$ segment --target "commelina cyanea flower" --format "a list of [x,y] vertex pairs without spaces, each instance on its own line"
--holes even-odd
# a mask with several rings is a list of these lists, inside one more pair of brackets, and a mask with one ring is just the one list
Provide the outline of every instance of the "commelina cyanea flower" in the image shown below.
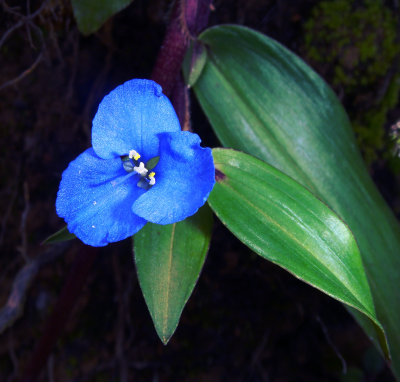
[[179,121],[169,100],[162,92],[161,87],[153,81],[134,79],[119,86],[104,97],[93,120],[92,131],[92,146],[71,162],[63,174],[56,201],[56,209],[59,216],[65,219],[69,230],[85,243],[92,246],[103,246],[126,238],[136,233],[148,222],[160,224],[171,224],[182,220],[194,214],[205,202],[214,184],[214,166],[211,150],[200,146],[201,141],[198,135],[190,132],[181,131]]

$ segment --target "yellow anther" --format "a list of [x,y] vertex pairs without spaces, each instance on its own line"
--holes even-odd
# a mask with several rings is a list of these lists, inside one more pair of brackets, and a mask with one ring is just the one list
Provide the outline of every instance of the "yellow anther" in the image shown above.
[[129,153],[129,158],[132,159],[132,158],[136,161],[142,156],[139,153],[134,150],[130,150]]
[[148,174],[149,181],[149,185],[152,186],[155,184],[155,172],[150,172],[149,176]]

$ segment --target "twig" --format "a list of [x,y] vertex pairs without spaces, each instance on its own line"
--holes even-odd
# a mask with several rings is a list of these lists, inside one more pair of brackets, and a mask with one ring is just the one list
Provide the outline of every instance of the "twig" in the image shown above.
[[18,191],[19,176],[21,171],[21,162],[19,162],[16,173],[15,180],[12,193],[8,203],[7,208],[4,214],[3,215],[1,223],[0,242],[0,247],[3,243],[3,242],[6,230],[8,220],[12,210]]
[[[112,59],[113,55],[113,50],[114,49],[110,48],[107,53],[104,64],[99,74],[93,83],[82,114],[82,118],[84,125],[84,130],[87,136],[89,141],[91,140],[91,126],[86,123],[86,121],[90,120],[90,116],[92,111],[93,105],[96,100],[98,96],[99,90],[102,89],[106,78],[111,68]],[[105,45],[112,47],[112,19],[107,23],[106,23],[103,29],[104,30],[104,34],[103,38],[109,43]]]
[[[68,33],[68,44],[72,44],[72,59],[70,64],[70,68],[68,74],[68,81],[65,94],[64,103],[66,105],[70,105],[74,94],[74,89],[79,62],[79,53],[80,41],[77,29],[76,28]],[[61,112],[60,119],[60,126],[65,126],[66,117],[70,111],[68,108],[63,108]],[[53,38],[53,28],[51,28],[51,34],[57,52],[60,50],[55,35]],[[76,131],[77,127],[79,124],[78,120],[75,120],[71,127],[71,131]],[[60,51],[59,56],[61,57],[61,61],[64,66],[65,62],[62,56]]]
[[30,210],[30,206],[29,187],[27,182],[25,181],[23,185],[25,206],[23,212],[22,212],[20,228],[21,240],[21,245],[19,248],[19,250],[22,256],[26,262],[30,262],[30,259],[28,255],[27,242],[26,223],[28,215]]
[[72,52],[73,50],[72,58],[73,56],[72,63],[72,69],[69,75],[69,78],[67,86],[67,90],[65,94],[65,104],[69,104],[71,99],[72,99],[75,82],[78,69],[79,59],[79,46],[80,48],[79,41],[79,37],[76,29],[71,33],[69,33],[69,36],[71,36],[72,44]]
[[116,335],[115,352],[117,361],[119,368],[119,382],[128,382],[128,366],[127,361],[125,355],[125,313],[124,288],[121,272],[120,266],[118,262],[119,258],[114,255],[113,258],[113,266],[115,278],[117,294],[118,312],[116,327]]
[[80,382],[83,381],[92,381],[96,378],[94,378],[98,373],[113,369],[116,367],[116,361],[114,358],[112,361],[108,362],[104,362],[97,364],[95,368],[91,370],[85,375],[81,377]]
[[153,373],[152,382],[159,382],[159,379],[158,370],[155,370]]
[[260,362],[260,358],[264,350],[268,340],[270,331],[268,328],[266,331],[265,331],[260,343],[255,350],[252,357],[250,365],[250,368],[255,368],[256,365]]
[[[126,348],[130,348],[134,340],[135,336],[134,325],[132,325],[131,313],[129,312],[131,311],[130,306],[131,298],[134,288],[137,284],[137,279],[135,278],[129,277],[125,289],[124,293],[125,309],[125,324],[127,329],[128,327],[128,333],[127,337],[125,341],[126,345]],[[135,280],[135,285],[134,283]]]
[[5,11],[16,16],[20,18],[20,20],[15,24],[7,30],[0,40],[0,48],[2,45],[11,34],[17,29],[28,23],[38,16],[44,10],[47,5],[49,1],[50,0],[47,0],[43,2],[43,3],[34,13],[26,15],[24,15],[20,13],[15,11],[4,2],[3,3],[3,7]]
[[15,11],[16,7],[13,8],[7,5],[5,1],[3,1],[3,7],[5,11],[18,17],[22,18],[26,20],[32,20],[42,13],[42,12],[46,7],[48,4],[50,0],[45,0],[42,4],[34,13],[30,14],[28,9],[28,15],[24,15],[20,13]]
[[17,273],[12,286],[11,292],[5,305],[0,310],[0,334],[8,327],[11,326],[22,313],[25,299],[28,289],[39,270],[42,266],[53,260],[63,253],[69,243],[62,243],[64,244],[55,245],[41,255],[25,264],[21,270]]
[[6,303],[0,311],[0,333],[4,331],[8,327],[12,325],[15,321],[22,313],[27,290],[33,279],[37,273],[39,268],[37,262],[33,261],[26,264],[18,273],[13,283],[12,290]]
[[0,0],[0,4],[2,5],[4,10],[9,13],[12,13],[19,14],[18,11],[21,7],[20,6],[16,6],[12,7],[8,6],[5,0]]
[[3,281],[6,277],[9,272],[11,272],[11,270],[16,268],[21,261],[21,258],[17,256],[15,256],[2,270],[2,272],[0,276],[0,285],[2,285]]
[[316,319],[317,321],[320,325],[325,338],[327,342],[331,347],[334,352],[339,359],[342,365],[342,374],[345,375],[347,374],[347,365],[346,361],[336,346],[333,342],[330,337],[327,329],[325,325],[319,316],[317,316]]
[[0,40],[0,48],[11,34],[17,29],[24,25],[24,20],[21,20],[15,24],[6,31]]
[[248,380],[253,380],[257,369],[262,373],[266,373],[262,367],[262,363],[260,361],[263,351],[264,351],[268,341],[269,337],[270,330],[268,328],[264,333],[262,338],[259,344],[255,350],[252,356],[248,370],[248,375],[243,379]]
[[98,249],[88,246],[84,246],[82,250],[75,256],[74,262],[71,268],[66,281],[52,313],[46,322],[43,334],[37,345],[31,358],[28,363],[21,381],[26,382],[32,382],[36,381],[52,350],[62,332],[87,280],[89,273],[98,253]]
[[29,68],[24,71],[19,75],[11,80],[7,81],[0,86],[0,91],[12,85],[14,85],[20,81],[28,75],[35,69],[42,59],[43,55],[43,51],[42,50],[34,62]]
[[47,370],[48,378],[49,382],[53,382],[55,381],[54,376],[54,356],[52,353],[48,359],[47,366]]
[[31,14],[30,11],[30,4],[28,0],[27,6],[27,10],[28,14],[24,15],[16,12],[11,8],[3,1],[3,8],[8,12],[20,18],[20,20],[10,28],[5,33],[0,40],[0,48],[7,39],[14,31],[23,26],[26,26],[27,30],[28,40],[33,47],[33,43],[31,35],[31,29],[29,28],[34,28],[37,32],[41,41],[41,51],[33,63],[26,69],[20,74],[16,77],[12,79],[7,81],[0,86],[0,91],[8,87],[16,84],[32,72],[36,68],[43,58],[45,45],[44,41],[43,34],[40,28],[33,23],[33,19],[39,15],[40,15],[47,5],[48,0],[45,1],[38,10]]
[[12,331],[10,331],[8,337],[9,356],[13,365],[13,372],[9,377],[6,382],[10,382],[18,376],[19,372],[19,362],[15,352],[14,342],[13,335]]
[[[30,27],[29,23],[27,23],[25,24],[28,38],[29,43],[32,49],[36,48],[35,47],[33,43]],[[27,18],[29,18],[31,12],[30,11],[30,0],[27,0],[26,4],[27,12]]]

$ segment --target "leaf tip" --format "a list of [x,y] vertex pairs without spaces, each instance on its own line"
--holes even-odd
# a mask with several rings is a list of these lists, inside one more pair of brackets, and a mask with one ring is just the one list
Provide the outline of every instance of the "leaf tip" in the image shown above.
[[164,346],[166,346],[168,343],[172,336],[160,336],[160,338]]

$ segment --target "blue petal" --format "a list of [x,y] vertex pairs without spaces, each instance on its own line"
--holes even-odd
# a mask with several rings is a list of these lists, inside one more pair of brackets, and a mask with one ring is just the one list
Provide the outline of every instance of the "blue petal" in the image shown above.
[[214,164],[210,148],[201,148],[199,135],[189,132],[159,134],[160,144],[160,161],[154,170],[156,174],[156,184],[149,190],[138,198],[133,205],[132,209],[134,213],[151,222],[159,224],[170,224],[184,219],[194,214],[205,202],[214,185],[215,179]]
[[162,94],[162,87],[151,80],[133,79],[116,88],[103,98],[93,121],[92,132],[92,141],[93,149],[100,158],[107,159],[128,154],[130,150],[135,150],[140,153],[145,161],[158,155],[158,142],[157,134],[164,132],[175,132],[180,131],[180,124],[175,112],[168,98]]
[[134,214],[131,209],[133,202],[145,191],[137,187],[138,176],[133,172],[131,177],[127,178],[127,173],[123,170],[120,158],[105,160],[98,157],[91,148],[78,156],[63,173],[56,201],[56,209],[59,216],[64,218],[68,226],[68,230],[73,233],[86,244],[93,246],[104,246],[111,242],[115,242],[131,236],[139,230],[146,224],[146,220]]

